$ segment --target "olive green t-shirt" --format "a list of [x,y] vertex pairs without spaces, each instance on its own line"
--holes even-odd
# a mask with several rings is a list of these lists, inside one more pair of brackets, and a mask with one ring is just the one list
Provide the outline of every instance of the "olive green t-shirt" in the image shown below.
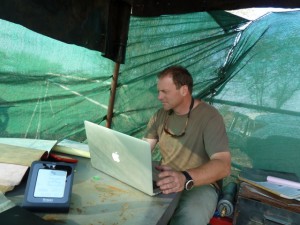
[[187,119],[187,115],[177,115],[173,113],[169,115],[169,111],[162,109],[158,110],[153,116],[148,123],[145,138],[152,139],[157,139],[162,158],[162,164],[170,166],[174,169],[180,171],[197,167],[209,161],[210,156],[218,152],[229,151],[227,135],[223,119],[219,112],[212,106],[202,101],[191,111],[185,133],[182,137],[173,137],[164,131],[164,124],[167,118],[166,128],[174,134],[179,134],[183,132]]

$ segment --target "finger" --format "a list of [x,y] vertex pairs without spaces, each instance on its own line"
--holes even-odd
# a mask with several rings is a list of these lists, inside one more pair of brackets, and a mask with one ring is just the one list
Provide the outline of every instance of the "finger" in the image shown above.
[[171,170],[162,170],[162,172],[160,172],[158,176],[159,176],[159,178],[174,177],[176,177],[176,172]]
[[160,186],[162,193],[167,194],[176,192],[180,192],[181,190],[176,182],[171,182],[173,183],[170,183]]
[[164,165],[159,165],[154,168],[156,168],[162,171],[170,171],[173,169],[171,167]]
[[161,186],[169,184],[171,182],[171,178],[169,177],[165,177],[159,176],[159,180],[156,182],[157,186],[161,187]]
[[166,189],[177,189],[181,187],[180,183],[177,177],[171,176],[167,176],[162,179],[160,179],[157,183],[157,187],[158,185],[161,189],[165,190]]
[[159,165],[157,165],[156,164],[155,169],[159,171],[163,171],[163,167]]

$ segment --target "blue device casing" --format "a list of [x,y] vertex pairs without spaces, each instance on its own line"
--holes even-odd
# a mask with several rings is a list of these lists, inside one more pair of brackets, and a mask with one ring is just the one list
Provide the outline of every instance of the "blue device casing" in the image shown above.
[[22,207],[31,211],[40,212],[49,212],[64,213],[69,211],[71,198],[75,164],[71,163],[59,162],[35,161],[31,165],[24,196]]

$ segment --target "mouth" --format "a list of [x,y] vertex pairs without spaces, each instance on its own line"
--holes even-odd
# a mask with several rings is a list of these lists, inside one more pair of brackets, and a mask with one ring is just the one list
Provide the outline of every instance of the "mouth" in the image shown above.
[[169,109],[169,104],[165,102],[162,102],[162,105],[164,109]]

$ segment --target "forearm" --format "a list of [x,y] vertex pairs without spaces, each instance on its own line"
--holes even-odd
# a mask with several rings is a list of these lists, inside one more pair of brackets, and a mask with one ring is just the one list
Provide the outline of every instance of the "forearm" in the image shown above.
[[[222,153],[218,153],[212,156],[210,161],[204,165],[200,166],[196,168],[188,169],[187,171],[190,175],[194,181],[194,186],[199,186],[214,183],[218,180],[230,175],[231,167],[231,158],[229,152],[224,152]],[[159,179],[157,184],[165,195],[174,192],[178,192],[183,190],[185,186],[186,178],[181,171],[174,171],[171,167],[165,166],[159,166],[159,170],[163,171],[159,174]]]
[[226,152],[222,153],[218,153],[217,157],[212,157],[211,160],[207,163],[199,167],[187,170],[191,177],[193,178],[195,186],[199,186],[213,183],[230,175],[231,169],[231,162],[230,153]]
[[153,151],[157,143],[157,139],[151,139],[143,138],[143,140],[148,142],[150,145],[151,151]]

